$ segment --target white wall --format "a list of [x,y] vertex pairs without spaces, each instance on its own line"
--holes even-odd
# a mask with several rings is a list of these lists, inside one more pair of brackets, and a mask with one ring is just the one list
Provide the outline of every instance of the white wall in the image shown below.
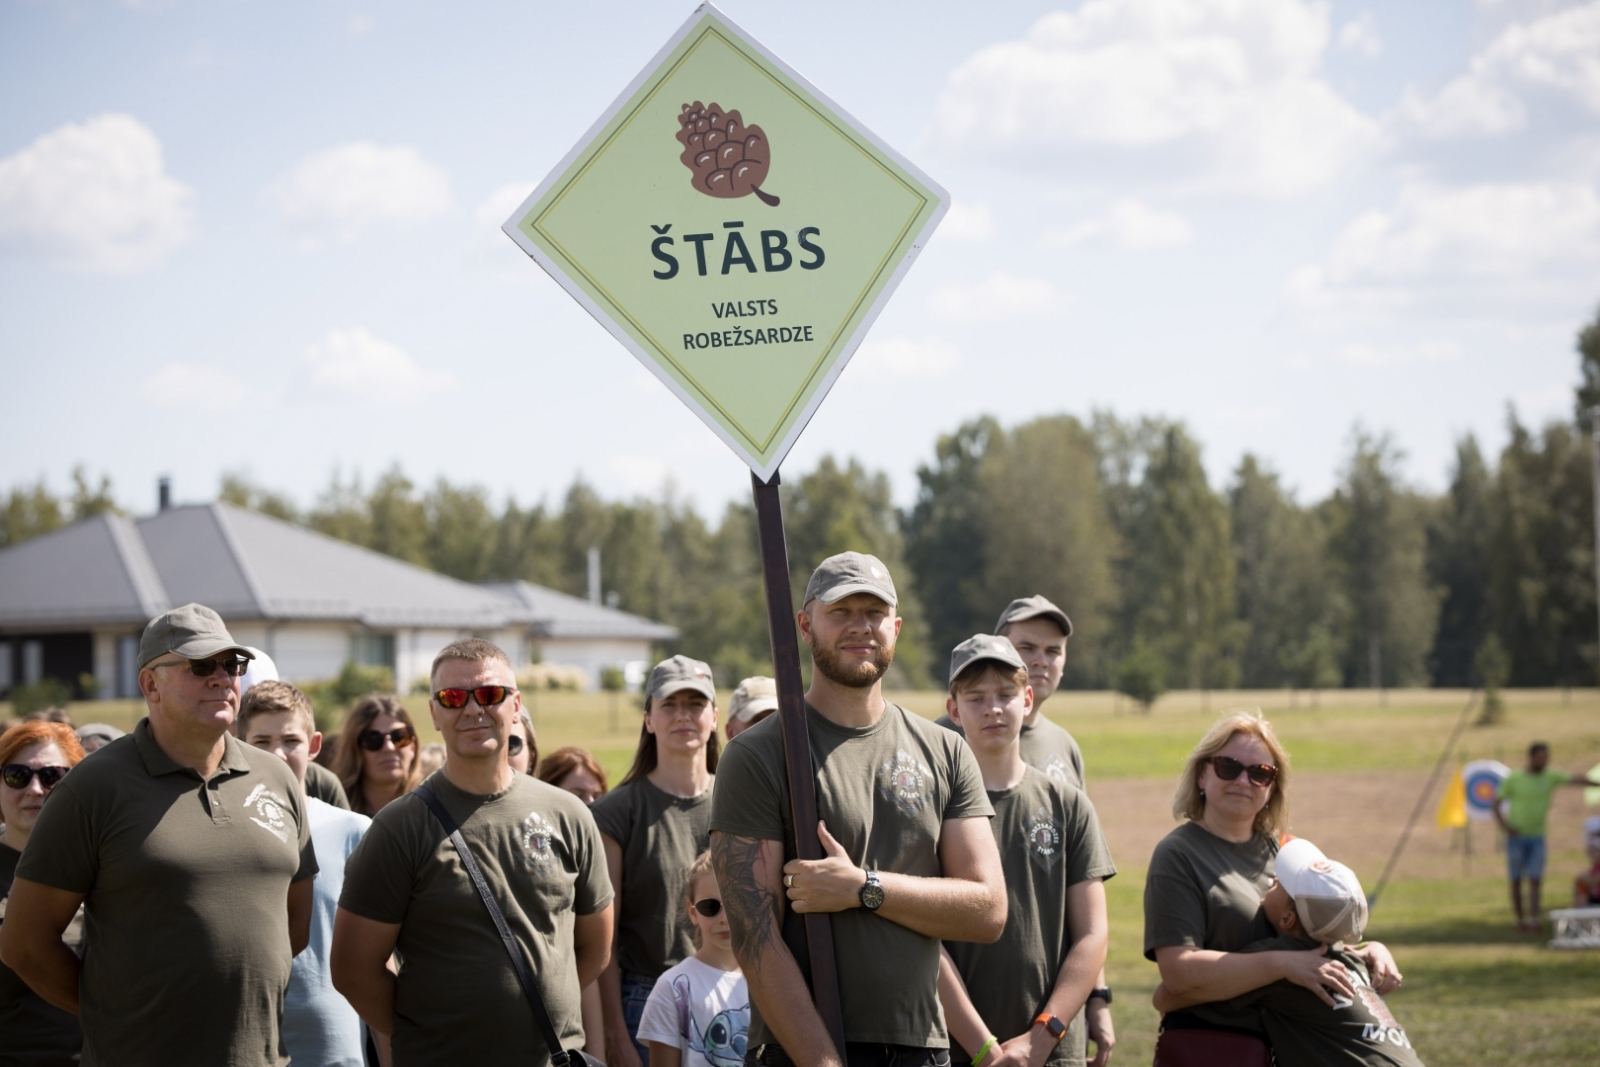
[[590,691],[598,688],[602,668],[609,666],[621,668],[630,661],[646,661],[653,667],[651,643],[643,640],[625,640],[558,638],[542,638],[537,640],[543,663],[578,666],[588,674]]
[[263,649],[273,658],[281,678],[292,682],[328,679],[337,676],[350,655],[350,627],[339,625],[287,623],[273,626],[260,634],[261,644],[246,640],[240,633],[249,631],[244,626],[233,632],[237,640]]

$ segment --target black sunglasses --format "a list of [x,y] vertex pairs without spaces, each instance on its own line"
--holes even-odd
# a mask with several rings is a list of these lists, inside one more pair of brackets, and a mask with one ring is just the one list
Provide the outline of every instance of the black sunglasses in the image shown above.
[[408,747],[414,742],[414,736],[408,727],[398,727],[386,733],[371,729],[363,730],[358,737],[359,746],[368,751],[380,751],[384,746],[385,741],[391,742],[396,749]]
[[63,766],[30,767],[22,764],[9,764],[0,769],[0,778],[6,786],[19,790],[26,789],[36,774],[44,791],[49,791],[66,776],[71,768]]
[[693,907],[700,915],[709,918],[719,915],[723,908],[723,903],[720,899],[712,898],[707,898],[694,902]]
[[190,659],[172,660],[149,665],[153,667],[187,665],[194,676],[203,678],[210,677],[219,666],[228,676],[238,677],[244,674],[250,662],[247,657],[234,655],[225,657],[221,656],[214,656],[201,659]]
[[508,753],[512,756],[520,755],[525,746],[524,738],[519,734],[511,734],[508,739]]
[[1241,773],[1245,773],[1252,784],[1262,787],[1270,786],[1276,781],[1279,772],[1275,766],[1265,764],[1255,765],[1247,765],[1230,757],[1222,756],[1212,756],[1209,761],[1217,777],[1223,781],[1235,781]]
[[511,694],[517,691],[513,687],[503,686],[481,686],[473,688],[445,688],[436,692],[433,697],[442,707],[454,710],[464,708],[468,702],[469,698],[475,700],[481,708],[487,709],[499,705]]

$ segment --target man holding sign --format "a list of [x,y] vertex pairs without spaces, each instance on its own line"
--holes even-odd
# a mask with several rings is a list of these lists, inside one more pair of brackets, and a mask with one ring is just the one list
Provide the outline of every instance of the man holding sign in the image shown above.
[[974,757],[959,737],[885,701],[881,689],[901,626],[893,581],[880,559],[849,551],[822,562],[810,579],[796,620],[815,664],[804,713],[815,767],[823,860],[797,860],[796,829],[787,800],[781,732],[776,718],[764,720],[731,742],[719,765],[711,848],[738,956],[754,1002],[747,1061],[770,1067],[842,1063],[811,1000],[801,962],[807,959],[801,915],[831,912],[847,1043],[842,1062],[856,1067],[946,1067],[949,1044],[936,994],[940,940],[993,942],[1005,927],[1006,897],[1000,860],[988,820],[993,814]]

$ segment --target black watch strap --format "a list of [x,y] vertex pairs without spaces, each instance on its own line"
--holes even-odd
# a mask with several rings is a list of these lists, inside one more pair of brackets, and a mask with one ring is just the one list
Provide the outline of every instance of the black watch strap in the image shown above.
[[1108,987],[1102,987],[1090,991],[1088,999],[1101,999],[1108,1005],[1112,1003],[1113,999],[1112,990]]

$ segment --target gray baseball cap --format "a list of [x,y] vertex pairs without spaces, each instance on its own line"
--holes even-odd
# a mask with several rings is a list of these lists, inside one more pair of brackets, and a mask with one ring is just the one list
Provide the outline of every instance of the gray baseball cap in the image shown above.
[[1026,670],[1026,665],[1009,640],[1005,637],[985,634],[977,634],[957,645],[952,652],[948,682],[952,685],[960,674],[975,663],[985,660],[998,662],[1013,668]]
[[681,690],[689,689],[702,694],[714,703],[716,698],[715,686],[711,669],[706,663],[681,655],[676,655],[655,665],[647,681],[645,692],[652,701],[658,700]]
[[779,708],[775,679],[757,675],[743,680],[735,690],[731,699],[728,713],[730,721],[750,722],[758,715]]
[[171,610],[151,620],[141,635],[137,665],[141,669],[163,655],[170,653],[189,659],[203,659],[224,651],[236,651],[246,658],[253,658],[252,650],[232,639],[221,618],[215,611],[202,605],[192,603]]
[[828,557],[814,571],[805,590],[802,606],[816,599],[825,604],[830,604],[855,593],[868,593],[877,597],[892,607],[897,606],[897,595],[887,567],[876,556],[851,551]]
[[1072,636],[1073,628],[1071,621],[1065,612],[1042,595],[1014,599],[1002,613],[994,629],[997,634],[1008,625],[1017,622],[1040,617],[1048,618],[1055,622],[1067,637]]

